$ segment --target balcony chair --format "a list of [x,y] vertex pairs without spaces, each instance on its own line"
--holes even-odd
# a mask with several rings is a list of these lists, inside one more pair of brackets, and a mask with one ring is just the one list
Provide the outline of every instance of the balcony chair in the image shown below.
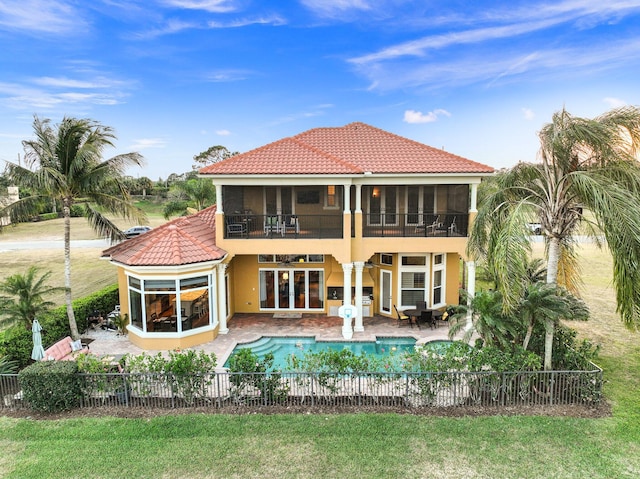
[[451,236],[455,234],[457,231],[456,218],[455,215],[451,224],[448,228],[448,232],[449,236]]
[[283,236],[288,232],[299,234],[299,226],[298,217],[295,215],[288,215],[284,220],[281,227],[283,231],[281,231]]
[[281,228],[278,219],[277,215],[269,215],[264,217],[264,230],[265,236],[269,236],[275,233],[277,234],[280,233]]
[[437,229],[442,226],[441,220],[439,215],[435,217],[431,223],[429,223],[429,217],[433,218],[433,215],[424,215],[422,220],[416,227],[416,233],[421,232],[419,231],[424,230],[427,235],[434,235]]
[[243,236],[247,234],[247,224],[242,222],[242,220],[241,219],[239,223],[227,223],[227,236],[238,235],[239,235]]

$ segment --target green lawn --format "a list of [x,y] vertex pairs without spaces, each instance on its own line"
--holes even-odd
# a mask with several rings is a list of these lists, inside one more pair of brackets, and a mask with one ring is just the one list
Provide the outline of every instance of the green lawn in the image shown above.
[[490,417],[451,419],[388,414],[382,415],[209,415],[165,416],[152,419],[79,419],[60,421],[1,420],[4,469],[8,478],[103,478],[116,477],[139,478],[223,478],[272,477],[278,478],[327,477],[540,478],[609,478],[638,477],[640,462],[638,447],[638,426],[632,432],[615,419],[598,420],[542,417]]
[[46,420],[0,418],[0,477],[7,478],[192,478],[299,478],[312,477],[405,478],[635,478],[640,477],[640,344],[637,334],[626,330],[615,315],[614,295],[610,285],[611,264],[606,253],[598,251],[592,246],[584,246],[582,253],[585,276],[585,298],[593,311],[590,322],[574,324],[582,336],[593,338],[602,344],[600,364],[605,369],[605,394],[612,407],[613,417],[589,419],[567,417],[511,416],[445,418],[394,414],[207,415],[195,414],[156,417],[151,419],[89,418]]

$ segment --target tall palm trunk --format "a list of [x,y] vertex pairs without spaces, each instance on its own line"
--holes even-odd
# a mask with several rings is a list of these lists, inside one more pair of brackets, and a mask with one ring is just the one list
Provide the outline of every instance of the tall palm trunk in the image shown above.
[[71,287],[71,258],[70,251],[71,247],[70,243],[71,215],[70,203],[68,199],[64,199],[63,204],[64,232],[64,256],[65,292],[65,296],[67,312],[71,335],[74,340],[76,340],[80,337],[77,326],[72,304]]
[[534,321],[532,319],[527,327],[527,331],[523,342],[522,348],[527,351],[528,345],[533,334],[534,325]]
[[[550,237],[548,245],[547,278],[547,284],[557,284],[558,268],[560,253],[560,239],[556,237]],[[546,318],[544,322],[545,328],[545,342],[544,365],[545,370],[552,370],[552,361],[553,343],[555,328],[555,320]]]

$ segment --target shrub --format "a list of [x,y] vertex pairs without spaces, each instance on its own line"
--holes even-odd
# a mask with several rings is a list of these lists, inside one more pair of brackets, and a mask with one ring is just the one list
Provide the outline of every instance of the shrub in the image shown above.
[[78,373],[78,368],[76,363],[72,361],[41,361],[24,368],[18,375],[19,383],[24,395],[23,398],[32,409],[47,412],[57,412],[71,409],[79,406],[82,396],[82,378]]
[[[589,361],[594,361],[597,359],[601,346],[593,344],[589,339],[577,340],[577,331],[571,328],[562,325],[557,327],[554,336],[552,359],[553,369],[558,370],[584,370],[593,368],[589,365]],[[544,353],[544,331],[541,326],[541,331],[535,331],[529,346],[530,349],[542,357]]]
[[209,354],[203,351],[186,350],[186,351],[175,350],[169,352],[168,359],[158,352],[154,357],[145,353],[136,356],[128,355],[123,359],[124,371],[134,373],[130,377],[130,386],[132,391],[141,396],[150,395],[155,385],[158,381],[166,379],[167,384],[175,394],[182,396],[188,404],[193,404],[196,399],[207,397],[207,388],[212,382],[211,375],[215,370],[217,359],[214,353]]
[[506,372],[540,370],[542,366],[541,358],[537,354],[524,350],[522,347],[518,346],[509,351],[505,351],[496,347],[485,347],[478,349],[474,349],[470,356],[469,367],[470,371],[477,371],[490,370],[496,372]]
[[248,348],[244,348],[233,354],[229,359],[230,381],[234,387],[233,393],[236,397],[241,396],[246,394],[250,395],[255,391],[259,392],[263,403],[278,402],[287,397],[288,391],[288,386],[280,384],[281,374],[278,372],[270,372],[273,368],[274,357],[273,353],[266,354],[263,360],[259,360],[258,356]]
[[45,213],[38,215],[39,221],[44,221],[49,220],[58,219],[59,216],[58,213]]

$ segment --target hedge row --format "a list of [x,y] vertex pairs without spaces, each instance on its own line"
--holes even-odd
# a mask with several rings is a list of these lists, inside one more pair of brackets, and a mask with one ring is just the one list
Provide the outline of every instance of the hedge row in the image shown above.
[[[85,297],[74,300],[72,304],[79,332],[84,332],[87,327],[87,317],[95,310],[99,310],[105,313],[112,311],[119,302],[118,285],[114,284]],[[31,362],[31,354],[33,346],[31,331],[26,329],[21,325],[17,325],[6,331],[0,343],[0,355],[4,356],[9,360],[14,361],[22,368]],[[45,349],[59,340],[70,335],[70,331],[66,306],[61,306],[38,318],[43,329],[42,334],[42,341]]]

